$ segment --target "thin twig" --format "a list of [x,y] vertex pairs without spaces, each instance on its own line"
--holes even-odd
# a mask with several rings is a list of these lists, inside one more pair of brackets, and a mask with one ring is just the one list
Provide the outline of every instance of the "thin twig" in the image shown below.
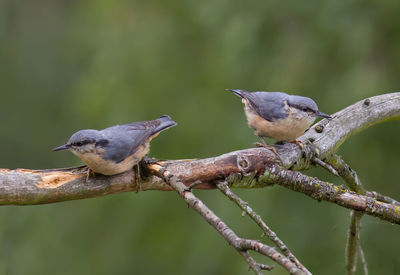
[[258,270],[267,266],[258,264],[254,265],[254,259],[250,258],[250,255],[242,252],[252,250],[268,257],[283,267],[291,274],[306,274],[296,266],[292,261],[282,254],[278,252],[273,248],[258,241],[245,239],[238,237],[234,231],[229,227],[210,209],[190,191],[187,188],[180,180],[161,165],[153,163],[148,165],[148,167],[152,173],[160,177],[178,193],[180,197],[184,199],[186,203],[205,219],[217,232],[223,236],[225,240],[239,252],[249,265],[252,270],[257,274],[260,274]]
[[366,191],[366,196],[376,199],[378,201],[384,202],[390,204],[398,206],[400,206],[400,202],[399,202],[388,196],[386,196],[375,191]]
[[313,157],[312,161],[324,168],[334,175],[337,176],[339,176],[338,172],[329,164],[321,160],[317,157]]
[[[357,253],[360,249],[360,256],[362,251],[360,244],[360,238],[361,220],[363,216],[363,213],[353,210],[350,212],[350,216],[351,222],[348,231],[348,238],[346,248],[346,267],[348,275],[352,275],[356,272],[357,262]],[[328,162],[337,170],[339,174],[342,178],[347,184],[351,190],[359,194],[364,195],[367,193],[365,188],[361,182],[356,172],[338,155],[334,154],[329,158]],[[366,270],[366,264],[363,269]]]
[[257,275],[262,274],[261,270],[265,270],[270,271],[275,267],[262,264],[257,263],[251,256],[248,251],[239,251],[239,252],[243,257],[248,264],[249,265],[249,269],[253,270]]
[[333,154],[327,161],[338,173],[342,179],[346,182],[349,188],[353,191],[358,193],[362,195],[365,195],[366,191],[359,178],[357,174],[339,155],[335,154]]
[[361,262],[363,267],[364,275],[368,275],[368,269],[366,259],[362,248],[360,242],[359,244],[359,249]]
[[236,203],[244,212],[248,214],[255,223],[260,226],[264,233],[271,241],[277,245],[277,246],[283,253],[288,258],[307,274],[311,274],[300,262],[283,242],[276,234],[276,233],[271,230],[257,213],[249,206],[247,202],[244,201],[231,190],[226,182],[222,182],[216,185],[223,194],[224,194],[230,199]]
[[357,254],[359,243],[359,233],[362,214],[353,210],[353,211],[350,212],[351,222],[348,231],[348,237],[346,249],[346,267],[347,273],[348,275],[352,275],[354,274],[356,270],[357,260]]

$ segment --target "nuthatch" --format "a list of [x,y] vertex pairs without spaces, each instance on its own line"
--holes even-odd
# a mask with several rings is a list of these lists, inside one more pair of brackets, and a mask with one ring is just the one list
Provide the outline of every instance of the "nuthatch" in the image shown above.
[[121,173],[130,169],[134,166],[149,152],[150,146],[149,142],[162,131],[178,124],[168,116],[164,115],[155,120],[130,123],[131,124],[117,125],[101,130],[88,129],[79,131],[73,134],[67,143],[52,150],[56,151],[68,149],[80,158],[94,172],[106,175],[112,175]]
[[260,137],[265,147],[267,145],[263,137],[268,137],[280,141],[296,142],[296,138],[302,135],[311,125],[317,117],[330,118],[332,117],[319,111],[317,105],[311,98],[294,95],[290,95],[282,92],[250,92],[243,90],[234,90],[228,89],[240,97],[245,106],[244,108],[249,127],[253,129],[255,134]]

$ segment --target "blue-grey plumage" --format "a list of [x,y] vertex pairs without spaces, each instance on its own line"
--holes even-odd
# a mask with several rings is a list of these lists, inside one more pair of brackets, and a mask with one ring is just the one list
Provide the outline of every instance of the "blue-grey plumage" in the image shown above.
[[91,170],[97,173],[108,175],[118,174],[126,171],[130,169],[135,165],[149,152],[150,146],[150,141],[162,131],[178,124],[169,117],[165,115],[155,120],[130,123],[131,124],[117,125],[101,130],[88,129],[79,131],[74,133],[66,144],[52,150],[57,151],[67,149],[82,159]]
[[311,98],[294,95],[290,95],[282,92],[250,92],[243,90],[228,90],[241,97],[245,107],[244,107],[249,126],[253,129],[256,135],[260,137],[269,137],[279,141],[293,141],[307,130],[317,117],[332,118],[330,116],[319,111],[316,103]]

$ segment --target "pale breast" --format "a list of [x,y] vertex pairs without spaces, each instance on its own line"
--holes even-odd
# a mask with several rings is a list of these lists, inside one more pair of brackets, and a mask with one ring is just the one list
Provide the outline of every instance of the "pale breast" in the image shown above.
[[95,172],[105,175],[113,175],[117,174],[122,173],[130,169],[140,161],[149,151],[149,145],[147,142],[146,144],[139,146],[136,152],[121,162],[117,163],[110,160],[105,160],[98,154],[91,152],[86,153],[82,154],[78,152],[72,152],[82,159],[89,168]]
[[314,117],[308,116],[302,116],[295,112],[290,112],[287,118],[275,120],[274,122],[267,121],[253,111],[246,108],[245,111],[249,126],[254,130],[256,135],[273,138],[278,141],[293,141],[304,133],[306,129],[308,129],[315,119]]

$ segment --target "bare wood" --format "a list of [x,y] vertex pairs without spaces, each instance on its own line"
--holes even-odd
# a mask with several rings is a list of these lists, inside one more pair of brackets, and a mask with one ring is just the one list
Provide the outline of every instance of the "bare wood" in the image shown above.
[[[65,169],[41,170],[18,169],[16,170],[0,169],[0,204],[34,204],[49,203],[61,201],[94,197],[121,192],[133,191],[137,189],[137,185],[135,181],[134,172],[130,171],[123,174],[109,177],[98,175],[91,177],[86,183],[83,177],[86,172],[85,167]],[[311,139],[321,158],[325,157],[335,150],[350,136],[359,131],[377,123],[400,117],[400,93],[391,93],[369,98],[356,103],[336,113],[331,121],[323,120],[314,126],[298,140],[304,143]],[[257,175],[262,174],[267,166],[277,162],[275,155],[263,148],[251,149],[233,152],[218,157],[199,160],[182,160],[161,162],[173,173],[179,177],[185,184],[199,180],[203,182],[195,188],[215,188],[214,182],[218,179],[222,179],[233,173],[249,173],[257,170]],[[313,157],[309,156],[304,158],[298,146],[289,143],[277,148],[284,166],[298,170],[308,168]],[[140,183],[142,190],[171,190],[160,178],[150,176],[142,179]],[[374,193],[378,196],[384,196]],[[253,187],[249,185],[245,187]]]
[[[113,176],[93,175],[86,181],[87,167],[77,167],[75,168],[67,168],[43,170],[15,169],[17,170],[0,169],[0,204],[7,205],[27,205],[51,203],[69,200],[88,198],[123,192],[136,191],[138,186],[134,169],[125,173]],[[264,148],[253,148],[245,150],[236,151],[213,158],[194,160],[161,161],[159,163],[176,175],[187,185],[195,181],[202,181],[194,188],[208,189],[215,188],[215,182],[226,178],[231,174],[247,173],[257,171],[254,176],[263,174],[266,166],[274,162],[274,154]],[[146,164],[143,163],[140,185],[140,190],[159,190],[168,191],[172,189],[159,177],[146,173]]]
[[[83,167],[42,170],[16,169],[17,170],[0,169],[0,204],[5,205],[13,204],[18,205],[52,203],[62,201],[87,198],[116,193],[143,190],[175,190],[235,248],[257,274],[261,274],[261,270],[268,270],[272,267],[256,263],[247,251],[252,250],[268,256],[293,274],[301,274],[309,272],[301,264],[292,259],[257,241],[240,238],[228,227],[191,193],[187,191],[185,186],[204,189],[214,189],[217,183],[228,181],[232,187],[255,188],[277,184],[319,200],[325,200],[358,212],[357,213],[375,216],[392,223],[400,224],[399,202],[387,196],[365,190],[359,181],[355,172],[342,160],[334,154],[341,144],[350,136],[372,125],[400,117],[400,93],[394,93],[374,97],[358,102],[334,114],[332,120],[322,120],[297,140],[303,145],[303,152],[294,144],[289,143],[276,147],[280,158],[266,148],[255,148],[232,152],[220,156],[204,159],[154,161],[147,159],[141,163],[141,176],[136,175],[134,170],[115,176],[95,175],[86,180],[87,168]],[[309,169],[315,162],[334,174],[342,177],[355,192],[287,169],[300,170]],[[355,228],[355,238],[348,238],[352,253],[348,254],[351,261],[348,266],[349,275],[354,271],[357,247],[360,249],[364,270],[367,274],[365,258],[359,245],[358,232],[360,227],[357,221]],[[153,176],[155,166],[159,167],[158,172],[167,170],[171,177],[167,177],[162,173]],[[223,232],[218,229],[223,225]]]
[[[251,188],[268,186],[276,183],[295,191],[303,193],[315,199],[326,200],[347,208],[356,210],[395,223],[400,223],[400,213],[397,205],[380,202],[371,197],[361,195],[319,180],[291,171],[283,169],[273,165],[273,153],[264,148],[255,148],[228,153],[215,158],[187,161],[176,161],[160,162],[161,165],[176,175],[184,184],[189,185],[196,178],[203,182],[194,188],[215,188],[215,183],[225,179],[232,181],[232,187],[242,187]],[[39,204],[92,197],[121,192],[133,191],[137,189],[134,171],[130,171],[116,176],[104,176],[100,175],[92,176],[86,183],[86,168],[73,168],[57,170],[45,170],[39,171],[22,169],[16,170],[0,170],[0,204]],[[160,177],[144,175],[141,181],[141,190],[172,190]],[[241,177],[243,173],[247,177]]]

